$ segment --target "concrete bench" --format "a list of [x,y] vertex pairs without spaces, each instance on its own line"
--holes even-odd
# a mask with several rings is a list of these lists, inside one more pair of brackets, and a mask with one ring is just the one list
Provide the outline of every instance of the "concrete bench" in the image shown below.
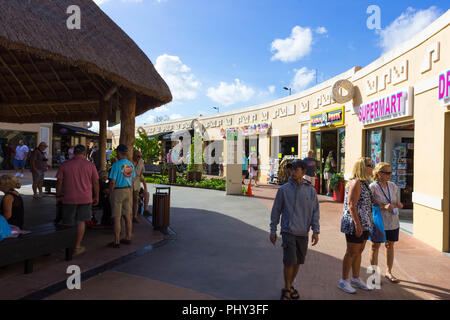
[[65,249],[65,260],[68,261],[72,260],[73,251],[76,238],[76,228],[57,225],[49,223],[33,227],[30,234],[22,235],[17,238],[7,238],[0,242],[0,266],[4,266],[20,262],[24,262],[24,274],[32,273],[34,259],[40,256],[47,255]]

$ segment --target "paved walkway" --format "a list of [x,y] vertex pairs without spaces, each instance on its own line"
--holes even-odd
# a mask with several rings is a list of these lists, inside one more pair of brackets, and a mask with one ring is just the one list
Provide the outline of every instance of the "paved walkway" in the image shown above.
[[[27,275],[23,274],[23,263],[18,263],[0,268],[0,299],[18,299],[33,294],[39,294],[35,297],[40,296],[40,291],[64,282],[69,275],[65,273],[69,265],[79,265],[82,272],[89,272],[101,267],[108,263],[112,263],[134,253],[138,250],[158,243],[164,239],[163,234],[154,230],[149,221],[140,216],[140,223],[133,225],[133,243],[128,246],[122,245],[120,249],[114,249],[106,247],[107,243],[111,242],[113,238],[113,229],[105,229],[99,230],[87,229],[83,243],[86,248],[86,252],[74,257],[72,261],[66,262],[64,258],[64,252],[55,252],[48,256],[44,256],[35,260],[33,273]],[[24,199],[25,213],[25,224],[24,229],[29,229],[36,225],[53,222],[56,215],[55,195],[46,195],[42,200],[33,200],[32,195],[31,185],[27,183],[27,178],[32,178],[26,175],[21,181],[24,185],[18,190]]]
[[[81,283],[83,289],[74,291],[64,290],[48,299],[248,299],[279,299],[280,288],[283,284],[282,271],[282,252],[280,239],[274,247],[270,242],[268,230],[270,210],[277,189],[274,185],[254,188],[255,197],[225,196],[225,192],[178,187],[172,187],[171,214],[171,226],[177,233],[177,239],[146,254]],[[397,246],[394,273],[402,282],[398,284],[391,284],[382,279],[382,289],[369,292],[358,291],[354,296],[342,292],[337,287],[345,251],[345,239],[339,230],[342,205],[320,196],[321,214],[321,234],[319,244],[309,250],[305,265],[301,267],[296,284],[303,299],[450,299],[450,258],[434,249],[403,233]],[[366,271],[369,264],[368,246],[363,255],[361,278],[367,279]],[[384,249],[380,249],[380,266],[384,273]]]

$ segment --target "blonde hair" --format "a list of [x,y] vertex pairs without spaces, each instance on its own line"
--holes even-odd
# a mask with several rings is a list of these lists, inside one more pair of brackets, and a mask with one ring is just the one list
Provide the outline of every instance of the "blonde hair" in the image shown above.
[[0,178],[0,185],[3,186],[10,188],[14,188],[18,189],[22,186],[21,185],[19,181],[18,178],[11,175],[2,175]]
[[351,179],[355,179],[356,178],[360,180],[360,181],[364,181],[368,182],[373,178],[367,173],[366,169],[367,165],[371,160],[371,158],[365,157],[360,157],[355,163],[353,167],[352,175]]
[[382,162],[378,163],[373,172],[373,177],[375,181],[377,181],[379,180],[378,175],[383,169],[387,167],[391,167],[391,165],[389,163],[385,162]]

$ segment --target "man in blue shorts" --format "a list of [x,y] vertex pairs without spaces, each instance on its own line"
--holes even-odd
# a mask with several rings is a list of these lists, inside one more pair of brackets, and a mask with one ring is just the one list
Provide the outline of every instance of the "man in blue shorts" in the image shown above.
[[[24,144],[24,140],[22,138],[20,141],[19,139],[19,144],[16,148],[14,162],[14,167],[16,172],[15,176],[18,177],[20,176],[22,179],[24,176],[24,169],[26,164],[26,160],[29,152],[29,148]],[[19,168],[21,171],[21,173],[19,173]]]

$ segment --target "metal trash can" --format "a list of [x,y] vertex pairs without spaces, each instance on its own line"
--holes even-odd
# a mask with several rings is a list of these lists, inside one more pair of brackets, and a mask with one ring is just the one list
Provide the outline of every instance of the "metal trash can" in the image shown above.
[[171,188],[168,186],[156,186],[156,193],[153,194],[152,220],[152,222],[154,229],[161,228],[165,228],[169,227],[170,223],[170,196]]

